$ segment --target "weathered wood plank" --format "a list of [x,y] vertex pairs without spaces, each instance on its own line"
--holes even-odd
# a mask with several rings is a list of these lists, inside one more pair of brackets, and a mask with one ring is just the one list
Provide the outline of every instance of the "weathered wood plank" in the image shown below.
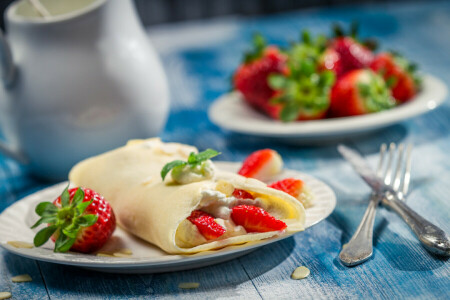
[[[20,257],[16,255],[8,253],[4,250],[0,248],[0,292],[10,292],[14,299],[48,299],[47,291],[40,272],[37,262],[33,260]],[[24,274],[28,274],[34,279],[30,282],[14,283],[11,280],[12,277]]]

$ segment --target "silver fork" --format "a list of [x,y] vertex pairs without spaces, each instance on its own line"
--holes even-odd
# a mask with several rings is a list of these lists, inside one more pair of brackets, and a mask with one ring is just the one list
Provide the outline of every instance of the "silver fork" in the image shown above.
[[[404,145],[400,144],[396,155],[395,154],[397,146],[392,142],[386,155],[387,149],[386,144],[382,144],[380,148],[379,160],[376,175],[383,179],[385,184],[391,186],[393,190],[397,193],[399,199],[404,199],[408,192],[410,180],[411,156],[411,146],[408,146],[405,154]],[[373,253],[373,229],[376,212],[376,208],[385,196],[385,193],[375,193],[373,192],[367,209],[356,231],[348,243],[344,245],[340,253],[339,257],[342,263],[347,266],[353,266],[362,263],[371,257]],[[396,166],[393,162],[397,156],[397,161]],[[387,164],[385,162],[387,155]]]

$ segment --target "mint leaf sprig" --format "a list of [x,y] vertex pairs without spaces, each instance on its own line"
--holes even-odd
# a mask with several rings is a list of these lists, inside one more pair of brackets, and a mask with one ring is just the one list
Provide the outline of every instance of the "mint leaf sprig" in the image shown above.
[[61,208],[50,202],[42,202],[37,205],[35,209],[36,214],[41,217],[31,228],[35,228],[42,224],[49,224],[39,231],[34,238],[34,245],[38,247],[46,243],[52,235],[56,234],[57,238],[55,242],[54,252],[67,252],[75,242],[78,233],[82,228],[94,225],[98,221],[98,216],[94,214],[84,214],[85,210],[94,200],[83,202],[85,194],[82,188],[78,188],[73,197],[72,201],[70,201],[70,196],[67,185],[60,197],[61,201]]
[[212,158],[222,153],[212,149],[208,149],[204,151],[199,153],[197,153],[191,152],[187,160],[188,161],[176,160],[168,163],[162,168],[161,173],[161,177],[163,181],[167,175],[172,169],[177,168],[182,168],[186,166],[190,167],[190,169],[193,169],[199,166],[203,163]]

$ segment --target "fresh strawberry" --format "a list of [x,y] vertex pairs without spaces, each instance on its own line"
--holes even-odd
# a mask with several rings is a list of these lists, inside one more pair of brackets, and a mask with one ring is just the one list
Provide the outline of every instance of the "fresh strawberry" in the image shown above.
[[339,37],[332,40],[330,47],[332,49],[339,55],[341,67],[337,73],[338,78],[348,72],[352,70],[364,68],[368,67],[374,59],[374,56],[372,51],[356,41],[354,38],[346,36],[348,37]]
[[302,42],[293,44],[288,51],[288,62],[287,64],[289,72],[286,74],[271,74],[269,77],[269,86],[276,91],[270,102],[274,105],[268,113],[271,117],[285,122],[296,121],[321,119],[325,117],[330,103],[330,91],[335,79],[334,73],[321,67],[321,59],[325,46],[326,38],[323,36],[319,36],[314,39],[305,30],[302,34]]
[[415,96],[420,87],[420,80],[415,72],[416,66],[400,56],[389,53],[379,53],[371,63],[370,68],[381,75],[386,81],[391,88],[392,96],[400,103],[406,102]]
[[254,199],[253,195],[246,191],[241,189],[235,189],[231,195],[238,199]]
[[277,231],[285,229],[287,226],[283,221],[279,220],[272,216],[267,212],[263,209],[255,206],[245,205],[239,205],[232,208],[231,217],[235,224],[243,226],[247,232],[262,232]]
[[331,48],[327,48],[324,52],[320,59],[319,68],[319,70],[323,71],[327,70],[332,71],[338,76],[341,76],[344,72],[343,64],[340,55],[335,49]]
[[298,198],[302,190],[303,186],[303,181],[299,179],[291,178],[285,178],[287,179],[279,180],[267,186],[284,192],[287,193],[295,198]]
[[208,240],[215,239],[223,235],[227,230],[220,225],[219,225],[212,216],[207,213],[200,210],[194,210],[191,214],[187,219],[198,228],[199,232]]
[[270,149],[264,149],[253,152],[249,155],[244,161],[238,173],[243,176],[248,177],[255,178],[264,181],[269,179],[273,176],[281,172],[282,167],[283,163],[281,156],[274,150]]
[[77,187],[70,189],[66,188],[63,192],[62,195],[52,202],[41,202],[36,208],[36,212],[41,218],[31,227],[33,228],[46,223],[47,227],[39,231],[34,238],[34,242],[35,246],[42,246],[50,237],[55,243],[54,252],[65,252],[69,250],[85,253],[89,253],[99,250],[107,241],[115,230],[116,222],[114,213],[110,205],[102,196],[90,189]]
[[275,46],[267,46],[263,38],[259,35],[255,35],[253,43],[255,49],[251,52],[246,54],[244,62],[239,67],[235,73],[233,78],[234,86],[243,96],[246,102],[258,110],[266,112],[266,108],[271,106],[269,100],[274,96],[275,92],[268,84],[267,79],[270,74],[282,74],[286,72],[286,63],[287,57]]
[[335,117],[354,116],[381,111],[395,106],[395,102],[390,93],[383,79],[378,75],[369,69],[361,69],[359,70],[355,70],[348,73],[338,80],[332,90],[331,97],[331,101],[330,114]]

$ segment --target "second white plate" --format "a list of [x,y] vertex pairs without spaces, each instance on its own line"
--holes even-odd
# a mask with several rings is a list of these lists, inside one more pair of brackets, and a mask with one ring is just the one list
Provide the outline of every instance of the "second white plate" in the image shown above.
[[[109,241],[100,252],[108,252],[108,250],[128,248],[134,253],[131,257],[106,257],[75,253],[56,253],[52,252],[53,242],[48,242],[42,247],[29,249],[13,247],[6,242],[11,241],[18,241],[31,242],[38,229],[33,230],[29,228],[37,219],[34,209],[39,202],[46,201],[51,201],[60,195],[67,182],[63,182],[33,194],[13,204],[0,215],[0,246],[13,253],[22,256],[42,261],[82,267],[105,272],[120,273],[149,273],[166,272],[196,268],[226,261],[246,254],[262,246],[287,238],[292,235],[285,235],[253,243],[249,243],[244,246],[233,246],[194,255],[176,255],[168,254],[156,247],[131,235],[118,227]],[[335,194],[326,184],[308,175],[292,170],[285,170],[278,176],[274,177],[273,181],[288,177],[301,178],[315,196],[314,206],[306,210],[306,228],[310,227],[324,219],[332,212],[336,204]],[[239,169],[241,163],[223,162],[216,162],[216,166],[220,169],[235,172]]]
[[210,107],[208,113],[210,120],[218,126],[233,132],[250,135],[284,139],[292,142],[305,143],[335,139],[340,139],[346,137],[350,134],[362,134],[379,129],[427,112],[436,108],[444,101],[447,95],[447,88],[444,82],[434,76],[426,75],[423,79],[423,89],[416,97],[407,103],[386,111],[359,116],[297,122],[285,123],[271,119],[247,105],[238,92],[234,92],[226,94],[217,99]]

